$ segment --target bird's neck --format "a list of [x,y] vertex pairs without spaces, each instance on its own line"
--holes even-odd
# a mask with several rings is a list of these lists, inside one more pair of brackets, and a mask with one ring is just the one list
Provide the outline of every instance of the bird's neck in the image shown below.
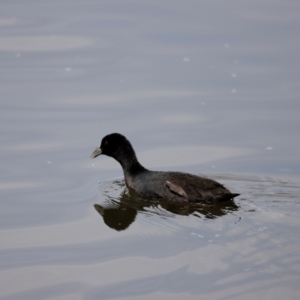
[[125,176],[133,176],[146,170],[139,162],[133,149],[125,149],[127,150],[123,152],[123,151],[119,153],[117,157],[114,158],[121,164],[121,165],[123,169]]

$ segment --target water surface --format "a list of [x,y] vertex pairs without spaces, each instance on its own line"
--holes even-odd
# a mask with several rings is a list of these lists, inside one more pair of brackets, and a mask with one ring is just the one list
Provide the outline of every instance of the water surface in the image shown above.
[[[0,123],[1,158],[0,178],[0,299],[221,299],[298,299],[300,272],[299,203],[300,176],[299,159],[299,27],[299,5],[296,0],[288,3],[261,1],[225,2],[207,1],[150,1],[125,3],[120,1],[2,1],[0,13]],[[103,136],[112,132],[122,132],[132,143],[142,164],[151,169],[189,172],[213,178],[241,196],[226,204],[194,210],[176,209],[132,196],[125,187],[120,166],[109,157],[88,158]]]

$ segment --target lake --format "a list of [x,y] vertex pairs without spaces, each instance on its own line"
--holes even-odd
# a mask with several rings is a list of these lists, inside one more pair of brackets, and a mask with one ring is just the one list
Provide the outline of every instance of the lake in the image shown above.
[[[300,274],[300,162],[299,157],[300,99],[300,39],[300,3],[276,1],[130,1],[43,1],[12,0],[0,2],[0,21],[1,164],[0,173],[0,298],[4,300],[23,299],[143,299],[298,299]],[[150,202],[131,194],[126,188],[121,167],[111,158],[104,156],[91,160],[90,155],[104,136],[113,132],[121,132],[131,141],[141,163],[149,169],[189,172],[217,180],[233,192],[242,194],[233,201],[195,210],[180,208],[175,210],[165,205]]]

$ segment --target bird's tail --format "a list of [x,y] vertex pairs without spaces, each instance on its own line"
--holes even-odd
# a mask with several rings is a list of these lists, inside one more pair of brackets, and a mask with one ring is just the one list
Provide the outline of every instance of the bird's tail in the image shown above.
[[231,200],[235,197],[239,196],[241,194],[235,193],[228,193],[224,194],[216,200],[219,202],[223,202],[226,201]]

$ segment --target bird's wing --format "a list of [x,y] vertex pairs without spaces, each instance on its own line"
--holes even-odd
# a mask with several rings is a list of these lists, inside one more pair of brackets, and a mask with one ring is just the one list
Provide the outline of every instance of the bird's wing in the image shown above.
[[180,186],[171,182],[172,181],[166,181],[165,183],[166,185],[170,190],[171,191],[185,198],[187,198],[187,196],[183,188]]

